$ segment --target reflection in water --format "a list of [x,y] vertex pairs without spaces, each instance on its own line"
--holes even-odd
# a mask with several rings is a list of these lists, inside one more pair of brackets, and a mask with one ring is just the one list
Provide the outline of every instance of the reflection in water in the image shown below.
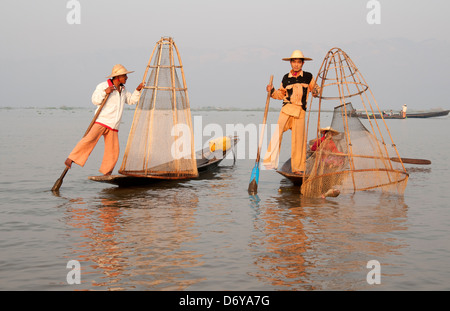
[[[367,261],[377,259],[384,267],[389,266],[389,255],[399,254],[406,245],[392,233],[398,231],[407,230],[406,221],[408,207],[401,196],[397,196],[368,192],[351,196],[341,196],[337,199],[314,199],[300,197],[298,190],[291,186],[282,184],[279,190],[279,195],[263,203],[253,200],[252,204],[258,211],[255,215],[254,225],[255,231],[251,247],[258,250],[255,262],[259,272],[253,274],[260,280],[283,290],[322,290],[345,289],[354,290],[367,288],[366,276],[369,271],[366,267]],[[387,277],[385,269],[382,277]]]
[[[371,192],[326,199],[302,198],[297,187],[283,181],[277,193],[267,197],[235,195],[244,189],[234,178],[234,170],[225,170],[206,182],[199,180],[173,185],[168,183],[148,188],[108,188],[96,194],[96,198],[72,200],[65,205],[65,223],[76,229],[67,231],[77,243],[72,243],[67,258],[80,260],[82,265],[82,283],[79,288],[109,290],[181,290],[198,289],[237,290],[241,289],[300,290],[366,289],[367,262],[376,258],[382,265],[382,279],[394,276],[388,269],[396,255],[401,255],[406,244],[397,233],[406,230],[408,208],[402,197]],[[244,199],[249,209],[242,208]]]
[[194,224],[193,216],[198,202],[196,194],[192,191],[185,191],[156,188],[149,189],[125,189],[113,188],[104,190],[101,194],[96,206],[73,206],[67,209],[67,216],[66,223],[75,228],[80,229],[79,233],[80,243],[74,245],[68,257],[76,257],[82,263],[82,277],[88,289],[94,288],[111,290],[132,289],[157,290],[182,290],[202,280],[191,276],[184,268],[201,265],[198,254],[182,249],[183,244],[196,239],[191,229]]

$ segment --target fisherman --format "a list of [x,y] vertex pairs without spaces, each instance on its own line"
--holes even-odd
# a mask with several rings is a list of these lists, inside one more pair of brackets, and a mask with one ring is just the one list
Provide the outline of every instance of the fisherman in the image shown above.
[[305,134],[305,114],[307,107],[307,102],[309,91],[316,97],[319,95],[320,87],[316,84],[312,74],[302,70],[305,61],[311,61],[311,58],[304,57],[303,53],[299,50],[295,50],[289,58],[283,58],[282,61],[289,61],[292,69],[289,73],[285,74],[282,80],[280,88],[276,90],[271,84],[267,85],[266,89],[274,99],[283,100],[283,106],[280,112],[277,129],[273,135],[269,144],[266,155],[263,160],[263,165],[268,169],[275,169],[278,167],[280,147],[283,133],[289,129],[292,129],[291,150],[291,169],[294,174],[303,174],[305,170],[306,153]]
[[335,153],[339,153],[339,151],[334,142],[332,139],[332,136],[336,136],[340,133],[332,128],[332,127],[328,126],[330,127],[321,128],[319,131],[322,136],[317,140],[314,143],[311,147],[311,151],[316,151],[323,141],[327,139],[330,142],[326,144],[326,149],[331,152]]
[[64,164],[70,169],[73,162],[83,167],[88,158],[101,136],[104,136],[105,147],[102,163],[99,171],[105,175],[111,175],[119,156],[119,146],[118,131],[123,112],[124,104],[133,105],[137,103],[144,84],[140,84],[133,93],[128,92],[125,87],[126,82],[128,78],[128,74],[135,71],[128,71],[122,64],[118,64],[113,67],[111,75],[107,77],[110,80],[98,84],[92,96],[93,105],[100,106],[96,109],[98,110],[106,95],[110,94],[95,123],[90,130],[78,143],[69,155]]
[[[322,150],[321,158],[323,165],[329,169],[333,170],[343,165],[346,160],[342,157],[337,154],[342,154],[338,149],[332,137],[339,135],[339,132],[334,129],[330,126],[318,130],[322,135],[320,139],[316,139],[310,149],[313,151]],[[325,192],[321,194],[321,198],[332,197],[336,197],[340,195],[340,190],[334,188],[330,188]]]
[[344,157],[343,157],[338,154],[342,154],[337,147],[333,139],[333,136],[339,135],[339,132],[332,128],[333,127],[328,126],[319,130],[322,136],[318,139],[314,141],[314,144],[310,147],[311,151],[315,151],[320,150],[322,151],[321,159],[322,159],[324,165],[329,167],[331,169],[343,165],[345,161]]
[[406,118],[407,105],[405,103],[402,107],[402,118]]

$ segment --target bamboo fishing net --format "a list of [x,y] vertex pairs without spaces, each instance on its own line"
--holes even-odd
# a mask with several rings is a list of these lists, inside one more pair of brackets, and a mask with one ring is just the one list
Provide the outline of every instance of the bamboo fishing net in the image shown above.
[[[197,166],[195,157],[193,133],[191,121],[191,115],[184,72],[178,49],[172,38],[162,38],[156,44],[149,61],[143,79],[145,86],[136,109],[123,160],[119,173],[127,175],[156,178],[173,179],[191,178],[198,176]],[[148,72],[151,67],[151,72],[147,79]]]
[[[384,119],[378,120],[369,116],[374,114],[374,109],[380,110],[368,85],[355,65],[345,52],[338,48],[333,48],[326,55],[317,76],[317,82],[321,87],[319,99],[318,119],[315,139],[309,142],[309,146],[321,138],[321,120],[322,100],[334,101],[337,105],[334,109],[331,125],[331,129],[315,151],[309,150],[304,180],[300,191],[304,196],[319,197],[331,189],[336,189],[343,193],[352,193],[363,190],[378,190],[403,194],[407,184],[408,176],[388,128]],[[350,98],[363,107],[368,117],[365,121],[367,128],[354,113],[353,103],[347,102]],[[385,141],[384,136],[388,136],[390,141]],[[308,129],[309,125],[309,114],[308,116]]]

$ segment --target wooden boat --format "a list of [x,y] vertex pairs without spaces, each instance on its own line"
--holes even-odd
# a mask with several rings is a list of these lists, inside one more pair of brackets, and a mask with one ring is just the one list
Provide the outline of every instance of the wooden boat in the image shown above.
[[[227,155],[235,146],[239,140],[237,136],[231,139],[231,147],[225,150],[220,149],[213,152],[210,151],[210,148],[205,148],[196,152],[197,168],[199,175],[197,178],[201,178],[205,173],[216,170],[219,165]],[[118,174],[118,175],[89,176],[88,179],[93,181],[117,185],[117,186],[121,187],[142,186],[170,180],[175,180],[169,178],[165,179],[163,178],[141,177]]]
[[[406,113],[406,118],[424,118],[437,117],[446,116],[449,114],[450,110],[438,110],[440,111],[418,112]],[[401,112],[397,112],[390,114],[388,113],[383,115],[384,120],[385,119],[404,119]],[[354,111],[351,115],[361,118],[367,118],[367,114],[364,112],[358,111]],[[381,115],[379,114],[369,114],[369,117],[372,118],[381,119]]]
[[304,175],[302,174],[294,174],[291,169],[291,159],[288,159],[283,165],[280,170],[275,171],[288,179],[296,186],[301,186],[302,184]]

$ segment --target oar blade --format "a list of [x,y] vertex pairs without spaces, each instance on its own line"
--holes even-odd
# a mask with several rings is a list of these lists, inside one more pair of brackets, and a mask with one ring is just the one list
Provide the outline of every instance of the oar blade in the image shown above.
[[60,177],[55,183],[51,190],[53,192],[58,192],[62,184],[63,181]]
[[253,169],[252,172],[248,189],[248,193],[252,195],[256,194],[257,192],[259,177],[259,167],[258,162]]
[[[406,158],[401,158],[401,161],[406,164],[426,165],[430,165],[431,163],[431,161],[426,159],[422,159]],[[400,159],[398,158],[391,158],[392,161],[396,162],[400,162]]]
[[254,195],[258,193],[257,192],[258,185],[255,179],[254,179],[249,183],[248,192],[250,195]]
[[56,192],[58,192],[63,182],[63,180],[65,176],[69,169],[67,166],[63,172],[60,177],[55,183],[51,190],[51,191]]

